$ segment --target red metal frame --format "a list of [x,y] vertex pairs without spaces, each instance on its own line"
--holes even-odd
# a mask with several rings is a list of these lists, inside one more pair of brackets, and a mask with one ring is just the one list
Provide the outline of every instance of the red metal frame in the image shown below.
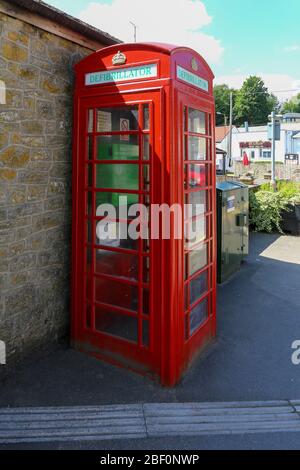
[[[86,58],[76,66],[76,86],[74,106],[73,211],[72,288],[72,342],[74,347],[114,363],[148,374],[157,374],[164,385],[172,386],[176,384],[194,357],[216,333],[216,220],[214,120],[213,75],[207,64],[196,52],[189,49],[157,44],[124,44],[105,48]],[[206,239],[200,243],[207,245],[207,265],[185,278],[184,272],[189,250],[184,239],[178,241],[174,235],[175,228],[171,226],[171,238],[167,240],[149,240],[149,254],[143,240],[139,240],[137,248],[101,246],[96,238],[96,225],[101,218],[95,214],[97,193],[137,194],[139,202],[144,202],[146,195],[152,204],[184,204],[190,193],[206,192],[206,213],[200,216],[207,220]],[[113,69],[112,59],[119,50],[126,55],[127,61],[121,68],[156,63],[158,72],[157,77],[103,85],[85,86],[85,74]],[[98,160],[96,152],[96,137],[110,135],[117,136],[124,135],[136,135],[139,143],[139,157],[135,160]],[[115,108],[123,106],[138,106],[138,129],[125,132],[119,131],[97,132],[96,109]],[[96,171],[101,173],[101,165],[134,165],[138,166],[139,186],[136,190],[123,188],[97,188]],[[115,314],[137,326],[137,337],[135,342],[104,331],[104,320],[112,318]],[[116,276],[123,266],[116,265],[118,254],[123,254],[123,260],[130,255],[138,257],[136,280]],[[187,109],[194,109],[205,113],[206,131],[203,135],[188,130]],[[189,160],[188,137],[206,139],[207,160]],[[177,78],[176,73],[177,64],[208,82],[208,91],[204,91]],[[207,298],[207,318],[190,336],[189,331],[191,311],[205,301]],[[207,289],[190,305],[190,286],[201,274],[207,272]],[[100,249],[108,256],[111,272],[96,272],[96,251]],[[150,159],[146,162],[141,154],[143,135],[149,135],[150,147]],[[150,129],[143,129],[143,105],[149,105]],[[146,313],[143,306],[143,297],[145,289],[149,291],[150,312]],[[197,177],[191,165],[204,165],[206,175]],[[150,189],[144,187],[144,172],[145,165],[149,168]],[[145,262],[148,258],[150,266],[150,277],[148,282],[144,279]],[[198,187],[188,188],[185,183],[191,176]],[[150,340],[147,345],[143,339],[146,323]],[[93,128],[88,128],[88,119],[93,113]],[[88,155],[88,140],[92,141],[92,155]],[[102,314],[96,317],[96,312],[100,307]],[[137,292],[137,307],[133,301]],[[182,220],[183,231],[187,222]],[[92,176],[92,186],[87,179]],[[188,296],[188,305],[185,297],[185,290]],[[105,309],[110,311],[108,316],[104,313]],[[101,326],[96,328],[98,319]],[[110,298],[114,294],[114,304]]]

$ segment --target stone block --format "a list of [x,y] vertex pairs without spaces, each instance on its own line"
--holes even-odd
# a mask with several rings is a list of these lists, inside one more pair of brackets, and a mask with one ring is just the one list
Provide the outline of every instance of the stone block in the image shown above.
[[27,203],[23,204],[17,205],[8,209],[8,218],[11,219],[23,218],[30,215],[40,213],[42,209],[42,207],[41,203]]
[[26,34],[22,32],[13,31],[9,31],[7,34],[7,38],[11,41],[27,46],[29,42],[29,36]]
[[14,290],[6,295],[5,296],[5,303],[7,315],[13,315],[18,312],[25,311],[33,308],[36,302],[36,295],[35,286],[29,284]]
[[44,185],[32,185],[28,186],[27,200],[30,201],[44,200],[46,193],[46,186]]
[[51,101],[41,100],[37,100],[37,113],[39,117],[39,118],[46,119],[50,119],[54,117],[54,106],[52,102]]
[[0,150],[5,148],[8,144],[9,139],[9,135],[7,131],[3,129],[0,129]]
[[33,216],[33,222],[32,220],[34,230],[37,232],[41,230],[47,230],[56,227],[60,226],[63,222],[64,218],[64,215],[62,211],[56,211],[54,212],[50,212],[44,213],[38,216]]
[[12,123],[19,120],[19,115],[17,111],[1,111],[0,114],[0,122],[3,123]]
[[20,242],[13,243],[9,245],[9,257],[13,257],[22,254],[25,250],[25,242],[23,241],[18,241]]
[[44,202],[44,209],[45,211],[49,211],[58,210],[66,206],[66,200],[64,196],[57,196],[59,197],[55,197],[47,198]]
[[36,261],[37,261],[35,253],[25,253],[17,256],[11,259],[10,264],[10,271],[13,272],[17,272],[26,271],[36,266]]
[[24,168],[27,164],[30,158],[30,151],[26,148],[17,145],[13,145],[8,147],[0,153],[0,162],[2,162],[4,166],[8,167],[9,169],[13,169]]
[[21,123],[21,132],[24,134],[36,136],[41,136],[39,135],[43,134],[43,125],[39,119],[39,121],[35,120],[33,121],[25,121]]
[[7,181],[11,181],[15,180],[17,176],[17,172],[14,170],[7,168],[0,168],[0,181],[3,180]]
[[51,160],[52,155],[51,154],[51,150],[44,148],[35,148],[31,149],[31,155],[30,157],[31,161],[35,161],[39,162],[43,161],[47,161]]
[[26,62],[28,59],[28,52],[27,48],[23,47],[22,45],[22,47],[12,42],[9,42],[4,40],[2,43],[1,52],[2,57],[8,60],[9,60],[22,63],[22,62]]
[[27,190],[25,185],[19,185],[15,186],[11,186],[9,189],[8,196],[8,200],[10,204],[18,204],[25,203],[26,199],[26,192]]
[[48,174],[45,172],[40,172],[38,173],[33,170],[31,171],[20,171],[18,177],[18,181],[21,183],[32,184],[36,185],[47,184],[48,182]]
[[18,287],[26,283],[28,279],[28,273],[26,272],[22,272],[24,273],[16,273],[10,274],[9,278],[9,282],[12,287]]
[[9,279],[9,275],[6,273],[0,273],[0,292],[6,292],[4,291],[8,290],[9,285],[8,281]]

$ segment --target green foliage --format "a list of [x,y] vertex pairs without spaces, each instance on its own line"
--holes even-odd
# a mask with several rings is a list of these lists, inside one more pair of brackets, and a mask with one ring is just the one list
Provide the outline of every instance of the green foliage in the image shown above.
[[300,113],[300,92],[298,95],[292,98],[284,103],[281,108],[281,111],[283,114],[288,113]]
[[277,181],[277,190],[276,192],[269,182],[264,184],[256,192],[250,191],[250,223],[255,231],[264,231],[268,232],[277,231],[282,232],[281,227],[282,218],[281,214],[283,210],[289,210],[289,206],[294,203],[300,202],[300,183],[289,181]]
[[235,119],[238,125],[242,125],[246,121],[248,121],[250,125],[260,125],[268,123],[268,117],[271,112],[278,109],[278,100],[274,95],[270,94],[262,79],[256,76],[250,76],[244,83],[242,87],[237,94],[234,109]]
[[265,231],[269,233],[276,231],[282,232],[281,225],[281,211],[288,208],[288,202],[284,199],[280,193],[260,190],[256,192],[250,191],[250,224],[255,231]]
[[[279,192],[283,198],[290,202],[296,198],[300,198],[300,183],[292,181],[289,181],[281,180],[276,182],[277,192]],[[260,186],[260,191],[265,191],[274,192],[274,189],[270,183],[266,183]]]
[[230,93],[233,92],[233,103],[234,101],[238,90],[230,89],[227,85],[223,84],[224,85],[214,85],[214,93],[216,109],[216,113],[222,113],[222,115],[216,114],[216,124],[220,126],[225,125],[225,115],[227,118],[227,125],[229,124],[230,106]]

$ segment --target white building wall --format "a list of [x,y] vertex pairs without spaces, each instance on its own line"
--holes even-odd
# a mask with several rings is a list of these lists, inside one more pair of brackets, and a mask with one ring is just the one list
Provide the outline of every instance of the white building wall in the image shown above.
[[[268,130],[267,126],[261,126],[257,127],[249,127],[248,132],[246,132],[245,128],[234,128],[232,136],[232,155],[234,160],[241,160],[243,157],[243,151],[247,153],[249,159],[259,161],[269,160],[268,154],[263,152],[270,152],[272,148],[264,148],[260,151],[259,147],[255,148],[247,148],[241,149],[240,144],[250,142],[269,142],[268,137]],[[293,139],[292,137],[295,132],[300,131],[300,123],[287,123],[281,125],[281,137],[280,141],[276,141],[276,160],[279,161],[284,162],[286,153],[300,153],[299,139]],[[219,147],[223,148],[219,143]]]

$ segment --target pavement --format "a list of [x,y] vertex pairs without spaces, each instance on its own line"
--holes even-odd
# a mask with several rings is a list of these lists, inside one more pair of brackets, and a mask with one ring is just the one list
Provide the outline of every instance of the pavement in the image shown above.
[[[218,339],[204,351],[175,389],[163,388],[156,382],[74,351],[63,345],[49,354],[31,357],[18,366],[0,385],[0,407],[24,407],[93,406],[125,404],[229,402],[293,400],[300,400],[300,367],[292,363],[292,343],[300,338],[300,238],[295,237],[263,234],[251,234],[250,246],[251,253],[238,273],[226,283],[218,288]],[[237,448],[262,448],[263,442],[268,448],[276,445],[294,448],[300,447],[300,433],[289,432],[277,438],[274,433],[266,435],[260,441],[258,432],[247,439],[241,436],[214,436],[208,439],[164,437],[147,439],[146,448],[159,442],[160,448],[166,449],[173,445],[186,448],[197,442],[201,448],[229,448],[233,445]],[[76,444],[76,449],[83,445],[89,448],[111,446],[107,448],[130,448],[135,445],[132,440],[114,442]],[[141,438],[135,448],[143,448]],[[65,443],[64,448],[75,445]]]

